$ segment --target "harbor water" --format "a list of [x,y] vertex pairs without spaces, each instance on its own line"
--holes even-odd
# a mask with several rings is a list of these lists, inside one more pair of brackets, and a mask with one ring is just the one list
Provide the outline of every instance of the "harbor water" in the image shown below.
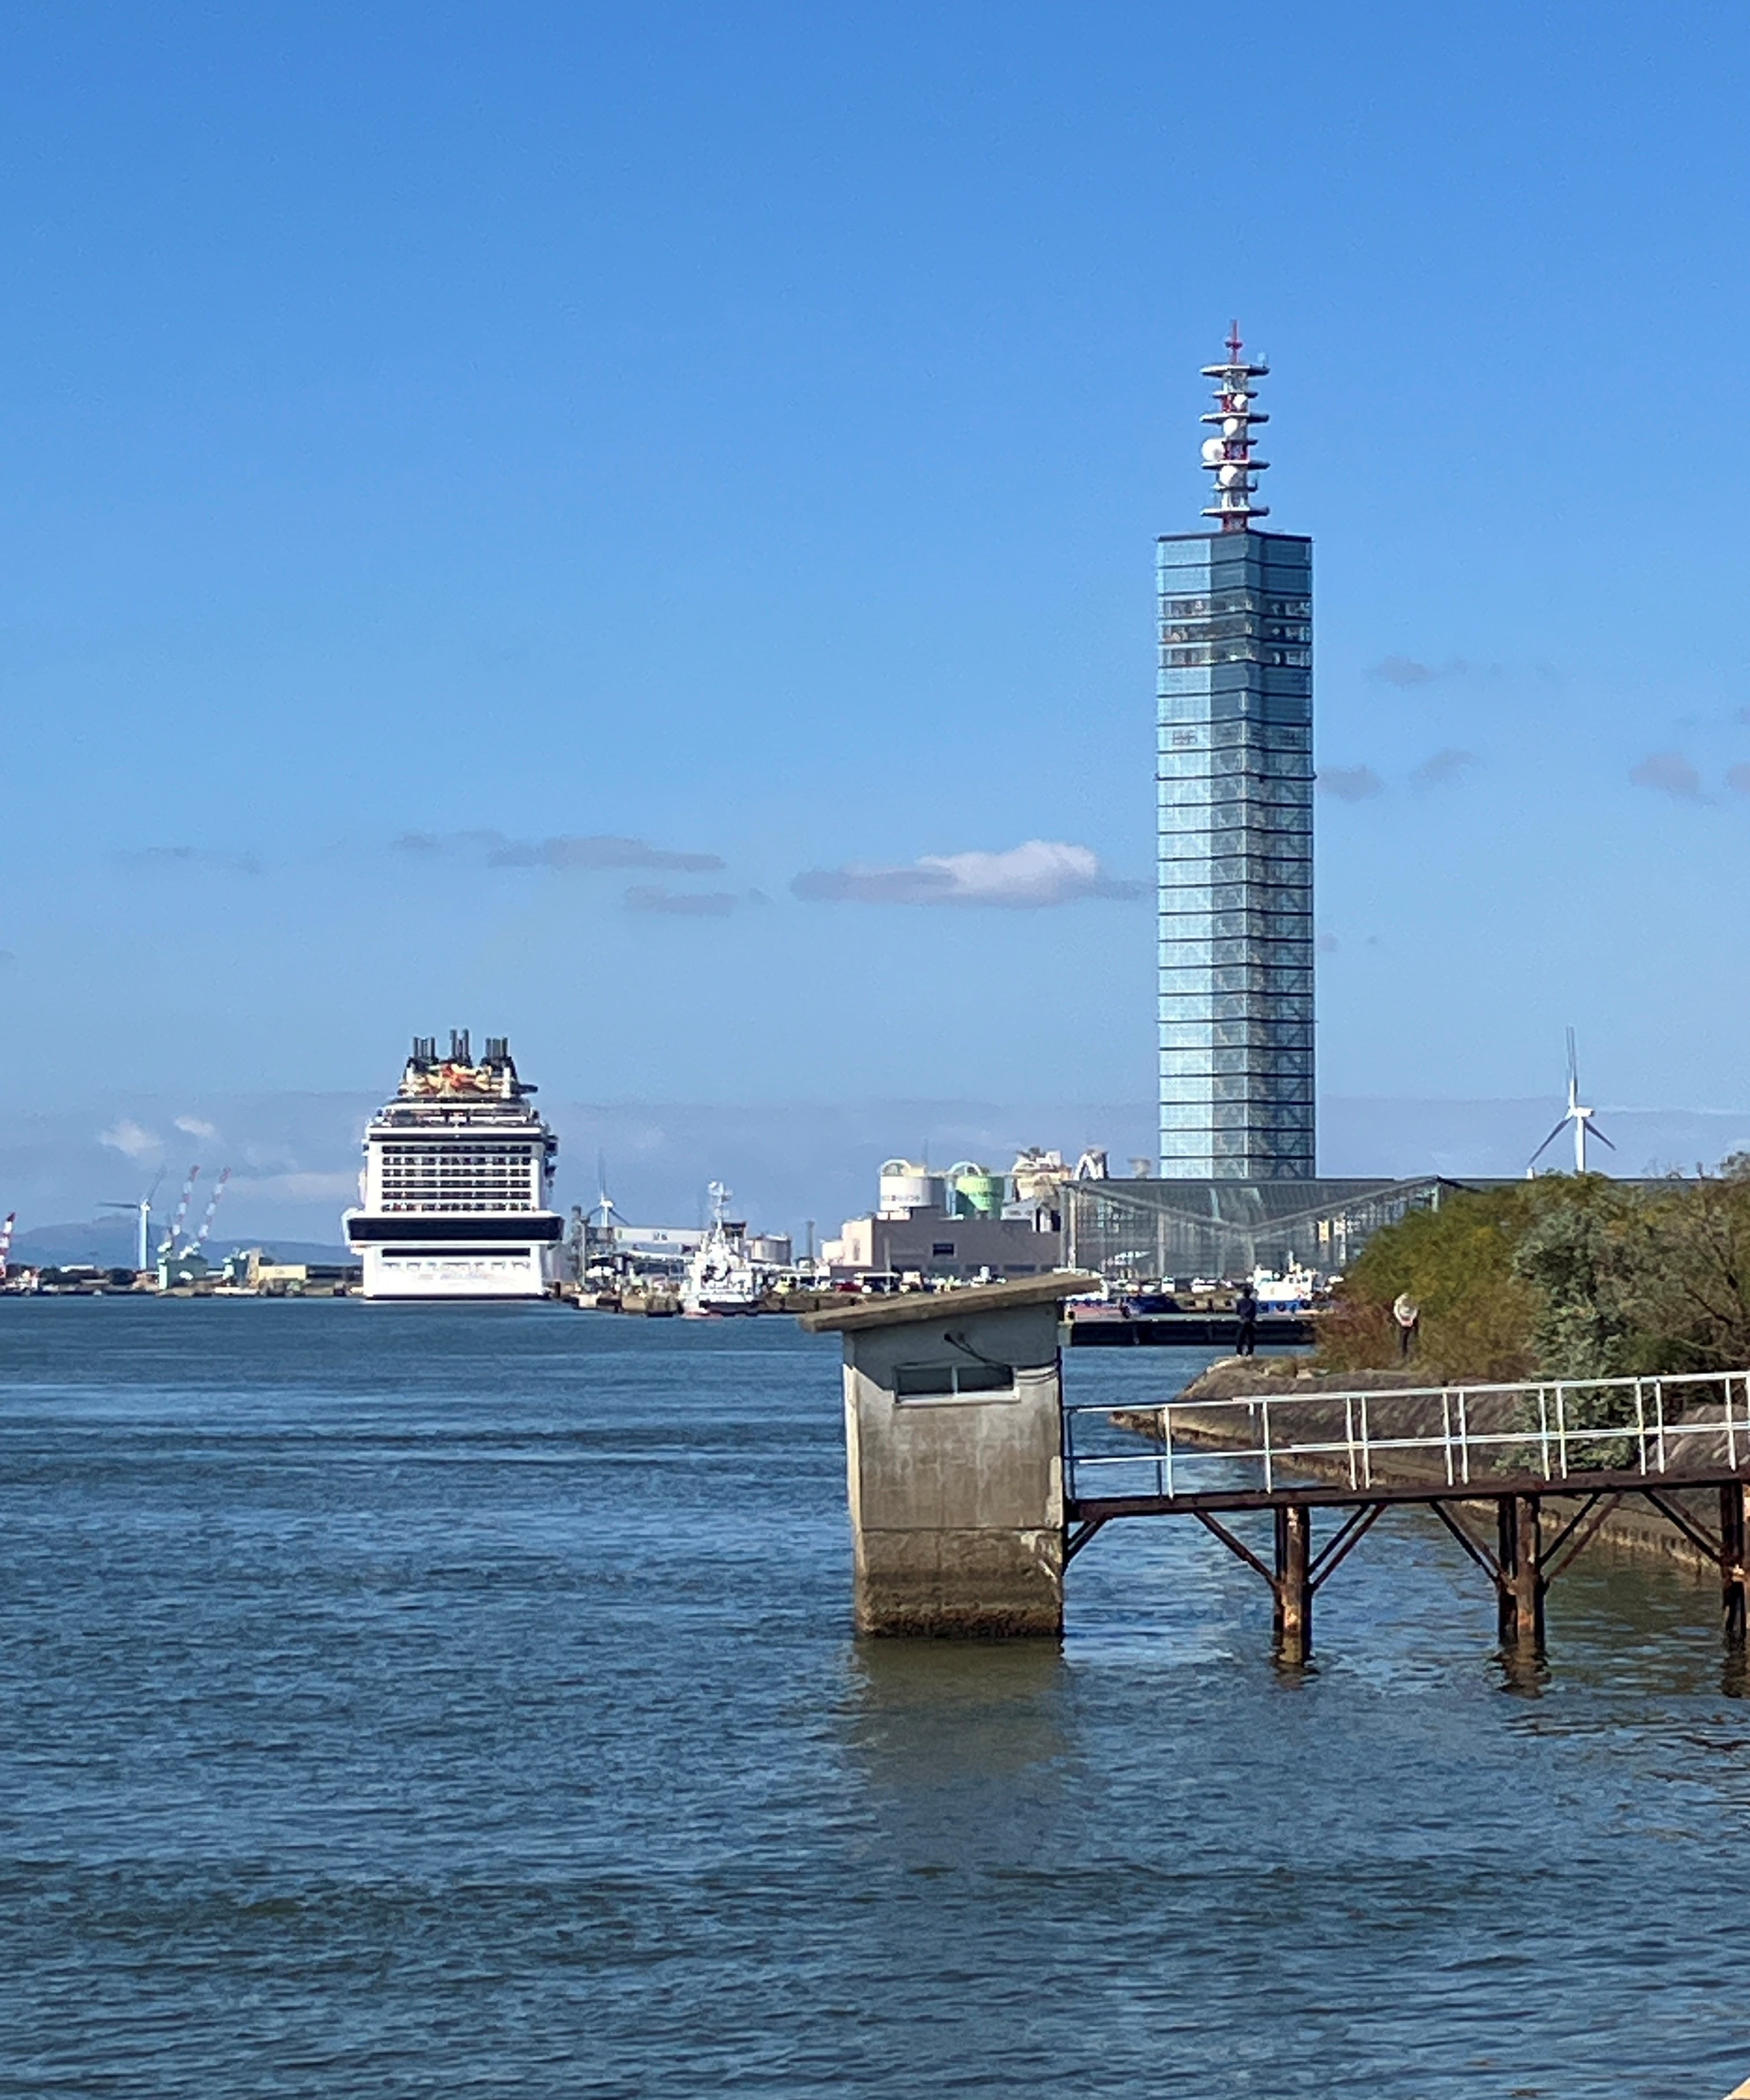
[[[598,2096],[1020,2094],[1350,2095],[1395,2100],[1714,2100],[1750,2072],[1742,1894],[1750,1842],[1750,1706],[1721,1666],[1714,1586],[1674,1567],[1593,1551],[1552,1590],[1548,1674],[1513,1685],[1492,1655],[1493,1607],[1477,1572],[1429,1517],[1389,1515],[1320,1596],[1316,1668],[1291,1677],[1272,1667],[1264,1585],[1189,1521],[1112,1525],[1072,1567],[1063,1645],[857,1643],[851,1637],[837,1348],[776,1319],[688,1324],[522,1308],[282,1301],[0,1300],[0,2093]],[[1076,1352],[1069,1396],[1131,1403],[1169,1393],[1212,1352]]]

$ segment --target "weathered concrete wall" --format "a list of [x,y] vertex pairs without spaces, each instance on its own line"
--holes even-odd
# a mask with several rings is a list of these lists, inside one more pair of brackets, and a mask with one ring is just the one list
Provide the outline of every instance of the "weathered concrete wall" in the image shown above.
[[[1006,1636],[1061,1634],[1064,1533],[1060,1393],[1056,1306],[1045,1304],[849,1334],[844,1384],[849,1498],[855,1555],[855,1609],[857,1630],[866,1634]],[[905,1397],[896,1391],[901,1367],[981,1363],[1014,1366],[1015,1380],[1005,1391],[944,1397]]]

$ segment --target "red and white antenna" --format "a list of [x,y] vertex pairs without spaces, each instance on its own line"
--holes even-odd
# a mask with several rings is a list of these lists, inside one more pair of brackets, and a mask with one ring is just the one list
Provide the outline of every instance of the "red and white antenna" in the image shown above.
[[1204,376],[1217,381],[1214,411],[1203,414],[1200,421],[1218,429],[1202,445],[1202,463],[1214,475],[1214,502],[1202,511],[1205,517],[1219,518],[1223,532],[1246,531],[1252,518],[1268,516],[1268,507],[1254,502],[1258,486],[1254,477],[1269,464],[1252,456],[1253,426],[1269,421],[1267,414],[1255,408],[1252,382],[1268,374],[1267,364],[1245,362],[1237,320],[1233,321],[1227,343],[1228,361],[1201,368]]
[[207,1207],[201,1227],[192,1243],[193,1249],[197,1251],[203,1248],[210,1231],[217,1209],[226,1185],[231,1176],[231,1169],[227,1166],[222,1171]]
[[7,1214],[0,1227],[0,1281],[4,1281],[7,1276],[10,1250],[16,1215],[15,1211]]

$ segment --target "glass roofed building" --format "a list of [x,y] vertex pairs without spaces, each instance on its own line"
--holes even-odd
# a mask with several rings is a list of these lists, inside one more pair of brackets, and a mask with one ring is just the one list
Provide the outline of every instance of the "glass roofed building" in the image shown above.
[[1159,641],[1158,705],[1160,1171],[1163,1177],[1250,1181],[1308,1179],[1316,1174],[1311,796],[1311,541],[1259,530],[1254,428],[1263,421],[1253,388],[1268,368],[1245,360],[1236,325],[1223,363],[1203,368],[1217,386],[1202,457],[1214,479],[1210,530],[1158,541]]

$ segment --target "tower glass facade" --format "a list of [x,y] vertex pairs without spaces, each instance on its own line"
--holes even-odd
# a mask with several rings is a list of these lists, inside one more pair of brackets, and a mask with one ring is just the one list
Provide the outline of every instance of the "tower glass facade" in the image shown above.
[[1162,537],[1158,544],[1159,638],[1158,730],[1160,1166],[1162,1176],[1260,1181],[1311,1178],[1316,1172],[1311,792],[1311,542],[1307,538],[1248,529]]

